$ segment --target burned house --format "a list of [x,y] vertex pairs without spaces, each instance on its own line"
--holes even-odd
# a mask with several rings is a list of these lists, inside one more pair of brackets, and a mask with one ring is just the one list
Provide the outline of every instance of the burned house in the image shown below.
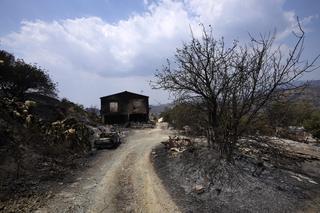
[[149,118],[149,97],[147,96],[126,91],[106,96],[100,98],[101,102],[101,108],[100,112],[104,123],[109,124],[123,124],[130,121],[137,122],[147,122]]

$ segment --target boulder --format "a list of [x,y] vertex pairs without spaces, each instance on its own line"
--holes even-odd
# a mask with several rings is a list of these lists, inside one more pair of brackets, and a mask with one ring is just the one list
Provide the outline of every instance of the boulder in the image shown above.
[[200,184],[196,184],[193,188],[194,192],[198,194],[201,194],[205,192],[205,187],[204,186]]

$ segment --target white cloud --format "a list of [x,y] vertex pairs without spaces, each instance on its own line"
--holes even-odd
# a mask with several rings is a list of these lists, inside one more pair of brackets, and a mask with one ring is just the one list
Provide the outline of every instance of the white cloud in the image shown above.
[[[292,30],[295,15],[294,11],[287,11],[283,9],[284,0],[270,0],[266,1],[254,0],[186,0],[182,1],[168,0],[157,2],[145,1],[147,8],[143,14],[133,14],[128,20],[121,20],[113,24],[105,21],[98,17],[90,17],[69,19],[47,22],[39,20],[22,22],[20,31],[12,33],[0,38],[2,47],[10,51],[29,62],[36,62],[43,67],[49,70],[50,75],[58,82],[61,96],[66,96],[73,100],[89,105],[98,103],[98,97],[113,92],[121,90],[133,90],[139,92],[144,89],[146,95],[154,93],[148,86],[147,82],[152,77],[152,73],[164,63],[166,58],[171,57],[174,53],[175,49],[181,45],[182,41],[188,40],[190,33],[190,25],[195,32],[199,32],[199,23],[211,24],[217,35],[223,35],[229,39],[241,39],[249,32],[265,32],[272,31],[276,26],[283,37],[287,36],[286,32]],[[167,96],[163,93],[156,92],[161,102],[165,102]]]

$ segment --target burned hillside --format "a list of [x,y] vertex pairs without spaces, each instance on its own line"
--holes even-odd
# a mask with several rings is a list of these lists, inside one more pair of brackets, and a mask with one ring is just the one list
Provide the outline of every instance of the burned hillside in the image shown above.
[[0,199],[4,202],[22,194],[27,193],[23,196],[34,193],[32,189],[36,190],[40,183],[44,184],[48,181],[52,180],[56,181],[60,180],[76,166],[81,158],[88,155],[92,148],[92,143],[93,130],[90,128],[99,124],[99,118],[89,114],[77,105],[66,100],[60,101],[54,98],[36,95],[36,96],[31,95],[24,101],[6,98],[1,99],[0,121],[0,133],[1,141],[0,148],[1,164],[0,162],[1,173],[0,178],[1,182]]
[[[94,127],[101,125],[100,118],[93,113],[88,112],[81,106],[65,99],[60,100],[55,97],[55,87],[48,75],[39,68],[15,59],[11,54],[1,51],[0,58],[3,62],[0,66],[1,71],[0,92],[1,97],[0,102],[0,201],[0,211],[10,211],[9,209],[5,210],[6,205],[15,200],[16,204],[14,211],[24,211],[23,205],[28,205],[28,196],[32,199],[33,196],[42,196],[42,193],[46,193],[49,181],[58,181],[62,179],[76,167],[80,166],[79,162],[84,161],[83,157],[87,156],[91,152],[94,134]],[[38,202],[33,204],[37,206]]]
[[[170,138],[166,149],[162,146],[158,146],[151,156],[159,176],[163,179],[165,186],[181,209],[182,212],[293,212],[319,212],[320,175],[319,171],[320,165],[320,148],[315,146],[286,140],[274,139],[267,143],[253,140],[249,143],[244,140],[238,144],[239,148],[235,157],[235,164],[230,164],[219,159],[219,155],[207,149],[204,139],[184,139]],[[182,140],[189,140],[187,144]]]

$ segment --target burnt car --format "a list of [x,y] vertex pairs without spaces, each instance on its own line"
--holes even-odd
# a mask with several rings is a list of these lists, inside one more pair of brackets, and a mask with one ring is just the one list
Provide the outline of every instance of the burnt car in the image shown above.
[[121,143],[121,138],[119,133],[117,132],[113,132],[109,133],[105,133],[101,134],[99,139],[95,140],[95,144],[94,142],[95,148],[100,149],[114,149],[118,147]]

